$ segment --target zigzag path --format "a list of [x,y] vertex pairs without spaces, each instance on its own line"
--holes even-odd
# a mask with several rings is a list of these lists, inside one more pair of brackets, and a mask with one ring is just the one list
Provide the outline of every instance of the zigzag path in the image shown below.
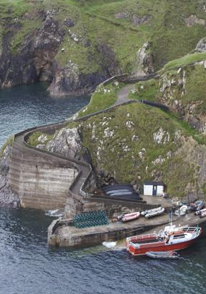
[[[66,162],[70,163],[73,167],[74,165],[78,171],[78,174],[74,181],[69,189],[68,194],[79,200],[83,199],[82,192],[82,188],[92,171],[91,165],[84,162],[75,160],[56,153],[53,153],[29,146],[26,141],[26,138],[35,131],[54,130],[59,129],[67,125],[65,121],[61,123],[48,125],[49,126],[42,126],[29,129],[15,135],[14,140],[13,149],[11,159],[10,180],[12,184],[12,188],[18,193],[18,189],[15,189],[19,180],[21,171],[20,171],[18,166],[19,162],[18,162],[16,157],[23,158],[24,154],[27,153],[31,154],[31,157],[36,156],[44,158],[51,162],[53,161],[58,161],[62,164]],[[128,94],[134,84],[129,84],[120,90],[117,95],[117,100],[114,105],[107,109],[79,119],[75,119],[74,121],[81,121],[98,114],[104,112],[108,111],[109,109],[117,107],[126,103],[135,103],[139,101],[128,99]],[[139,80],[153,78],[154,76],[149,75],[145,77],[139,77]],[[134,81],[137,82],[138,78]],[[25,197],[29,197],[27,194]],[[42,201],[39,198],[38,201]]]

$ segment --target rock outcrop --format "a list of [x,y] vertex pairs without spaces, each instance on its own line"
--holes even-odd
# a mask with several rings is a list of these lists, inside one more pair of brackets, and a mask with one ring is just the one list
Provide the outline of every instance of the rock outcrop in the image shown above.
[[[89,0],[82,10],[78,1],[68,1],[52,3],[52,1],[37,2],[30,0],[26,1],[22,0],[22,8],[16,9],[15,1],[3,1],[2,8],[0,12],[0,88],[11,87],[18,85],[40,82],[48,82],[50,85],[48,89],[53,96],[78,95],[92,92],[98,84],[114,75],[125,73],[137,75],[152,73],[170,60],[178,57],[191,51],[199,39],[205,35],[205,20],[199,17],[205,5],[201,3],[196,6],[191,2],[189,6],[182,2],[178,7],[178,14],[175,9],[176,5],[174,0],[164,6],[164,0],[162,0],[151,7],[137,2],[137,6],[131,4],[127,6],[119,1],[115,1],[114,6],[110,12],[109,2],[105,1],[100,6]],[[180,32],[177,40],[176,31]],[[191,9],[195,11],[191,16]],[[170,38],[168,47],[168,35]],[[162,10],[157,9],[160,5]],[[193,28],[197,25],[197,30]]]
[[10,148],[12,148],[8,146],[4,151],[4,152],[1,158],[0,159],[0,206],[3,207],[10,207],[15,208],[19,207],[20,202],[19,199],[18,195],[13,192],[8,184],[8,176],[10,160]]
[[154,73],[154,66],[153,57],[150,49],[151,45],[149,42],[146,42],[138,51],[136,54],[136,60],[135,65],[132,71],[132,76],[143,76],[149,74]]
[[81,143],[81,139],[79,134],[79,130],[76,128],[63,128],[58,132],[56,132],[52,139],[48,141],[46,135],[41,135],[38,139],[39,143],[36,147],[40,149],[44,149],[51,152],[56,153],[58,153],[67,157],[75,159],[79,159],[81,155],[82,148]]
[[202,38],[197,44],[195,48],[195,52],[206,52],[206,38]]

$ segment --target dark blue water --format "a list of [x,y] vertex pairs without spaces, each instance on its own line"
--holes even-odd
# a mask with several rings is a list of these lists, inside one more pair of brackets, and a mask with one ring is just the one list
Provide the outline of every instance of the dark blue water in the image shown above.
[[55,98],[51,98],[46,90],[47,86],[46,84],[41,84],[37,85],[33,85],[17,87],[0,91],[0,148],[3,143],[8,137],[10,135],[31,127],[55,122],[58,122],[70,117],[71,115],[75,113],[85,105],[89,103],[89,97],[75,97]]
[[[49,248],[47,244],[47,228],[52,219],[44,215],[44,212],[25,209],[0,209],[0,294],[108,294],[129,294],[133,293],[146,294],[180,294],[206,294],[206,236],[201,237],[195,245],[186,250],[182,251],[180,260],[168,261],[151,260],[145,257],[134,258],[125,250],[110,251],[102,246],[79,250],[72,250]],[[32,126],[61,120],[68,117],[88,102],[83,98],[68,98],[57,100],[52,100],[41,86],[29,86],[16,88],[0,92],[0,135],[1,143],[11,134]]]
[[206,239],[204,236],[194,245],[189,249],[183,251],[182,256],[180,260],[169,261],[151,260],[146,257],[142,257],[134,258],[125,250],[108,251],[102,246],[81,250],[74,251],[63,249],[48,248],[46,244],[47,227],[52,220],[45,216],[43,212],[22,209],[14,210],[0,209],[0,293],[20,294],[41,294],[45,293],[62,294],[78,293],[83,294],[97,293],[98,294],[141,293],[145,294],[154,293],[164,294],[169,293],[185,293],[204,294],[206,285],[206,266],[205,251]]

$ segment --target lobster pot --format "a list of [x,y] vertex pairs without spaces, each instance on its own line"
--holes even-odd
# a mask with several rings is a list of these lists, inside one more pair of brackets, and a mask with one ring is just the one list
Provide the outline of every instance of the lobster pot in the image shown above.
[[81,214],[76,215],[74,218],[74,226],[77,228],[83,228],[96,226],[103,225],[107,225],[109,222],[108,218],[105,211],[94,211],[90,212],[85,212]]

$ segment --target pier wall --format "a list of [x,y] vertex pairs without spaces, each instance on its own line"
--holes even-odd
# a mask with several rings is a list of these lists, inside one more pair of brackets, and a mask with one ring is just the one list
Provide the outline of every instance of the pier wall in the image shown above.
[[9,174],[9,184],[14,192],[19,195],[21,206],[31,208],[44,209],[46,210],[51,209],[64,208],[68,194],[68,191],[71,185],[78,173],[77,167],[68,160],[53,156],[28,147],[15,141],[12,151]]

